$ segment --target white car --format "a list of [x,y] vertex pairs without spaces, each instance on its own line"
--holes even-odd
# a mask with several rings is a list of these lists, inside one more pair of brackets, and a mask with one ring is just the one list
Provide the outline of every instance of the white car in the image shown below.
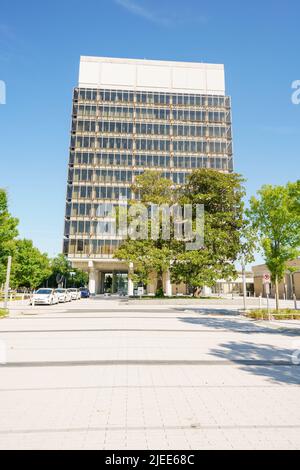
[[68,291],[70,293],[72,300],[80,300],[81,298],[81,293],[79,289],[75,288],[69,288]]
[[48,288],[41,288],[34,292],[30,300],[31,305],[35,304],[39,304],[50,305],[57,304],[59,303],[59,299],[57,294],[54,289]]
[[60,303],[70,302],[72,300],[71,295],[68,291],[68,290],[63,288],[59,288],[55,290],[55,291],[58,297]]

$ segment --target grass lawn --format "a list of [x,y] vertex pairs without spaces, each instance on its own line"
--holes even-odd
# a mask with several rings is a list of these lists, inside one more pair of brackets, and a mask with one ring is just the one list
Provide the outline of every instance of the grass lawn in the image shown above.
[[[278,313],[276,310],[270,310],[270,314],[274,320],[300,320],[300,310],[286,309],[280,309]],[[269,318],[269,314],[267,310],[265,309],[260,309],[256,310],[248,311],[246,314],[247,317],[252,319],[263,320],[268,320]]]
[[[8,301],[17,301],[22,300],[22,296],[16,296],[18,297],[13,297],[11,300],[9,296],[8,298]],[[4,301],[4,297],[0,295],[0,301]]]
[[4,318],[8,313],[8,311],[3,309],[0,309],[0,318]]

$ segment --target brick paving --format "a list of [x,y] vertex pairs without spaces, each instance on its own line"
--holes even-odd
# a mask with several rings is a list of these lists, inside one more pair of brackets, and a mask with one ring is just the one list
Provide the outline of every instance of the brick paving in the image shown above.
[[300,367],[291,362],[292,353],[300,337],[299,330],[288,328],[278,329],[265,323],[254,323],[243,319],[233,310],[209,307],[205,309],[181,306],[128,305],[117,300],[96,299],[58,306],[15,309],[11,318],[0,320],[0,342],[5,345],[7,363],[0,366],[0,449],[240,449],[300,449]]

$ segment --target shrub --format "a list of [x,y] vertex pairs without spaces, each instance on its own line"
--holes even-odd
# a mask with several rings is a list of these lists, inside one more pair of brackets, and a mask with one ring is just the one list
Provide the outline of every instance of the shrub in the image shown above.
[[1,318],[5,317],[8,313],[8,311],[3,309],[0,309],[0,318]]
[[161,298],[165,297],[164,293],[163,288],[159,288],[156,290],[155,297],[157,298]]
[[270,312],[269,312],[265,309],[257,309],[259,310],[255,310],[249,311],[245,314],[249,318],[259,320],[267,320],[269,319],[269,315],[271,315],[272,319],[277,320],[299,320],[300,318],[300,310],[284,309],[278,311],[274,310],[270,310]]

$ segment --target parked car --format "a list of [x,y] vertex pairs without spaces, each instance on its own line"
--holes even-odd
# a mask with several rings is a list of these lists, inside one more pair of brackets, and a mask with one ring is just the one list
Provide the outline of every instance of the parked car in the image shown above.
[[71,295],[68,291],[68,290],[63,288],[59,288],[54,291],[57,293],[58,297],[60,303],[70,302],[72,300]]
[[66,291],[66,295],[67,299],[66,302],[71,302],[72,301],[72,297],[71,294],[67,288]]
[[88,288],[80,288],[81,298],[89,298],[90,296],[90,292]]
[[81,298],[81,294],[79,290],[80,289],[74,288],[69,288],[68,291],[70,293],[72,300],[79,300]]
[[48,288],[41,288],[34,292],[30,300],[30,304],[42,304],[49,305],[58,304],[59,302],[59,298],[57,294],[54,289]]

